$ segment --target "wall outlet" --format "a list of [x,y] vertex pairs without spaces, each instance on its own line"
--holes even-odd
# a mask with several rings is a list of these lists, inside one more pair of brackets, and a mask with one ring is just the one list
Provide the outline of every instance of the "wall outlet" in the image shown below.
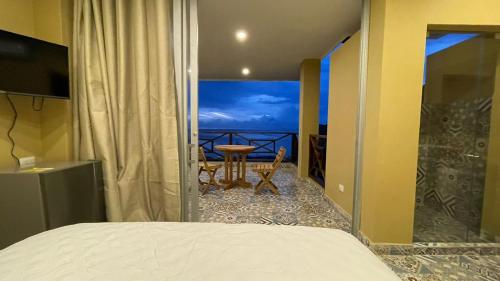
[[345,186],[341,184],[340,183],[338,187],[340,192],[344,192],[345,187],[343,187]]
[[36,163],[36,158],[34,156],[30,156],[28,157],[24,157],[19,159],[20,168],[25,168],[34,167]]

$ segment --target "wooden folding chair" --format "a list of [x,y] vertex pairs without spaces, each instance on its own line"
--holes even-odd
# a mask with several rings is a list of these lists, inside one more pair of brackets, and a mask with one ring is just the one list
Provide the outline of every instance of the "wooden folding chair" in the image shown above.
[[276,172],[280,167],[286,153],[286,149],[283,147],[281,147],[273,163],[271,164],[260,164],[254,165],[252,170],[258,174],[261,179],[259,183],[255,187],[255,194],[259,194],[263,188],[267,187],[275,194],[279,195],[279,191],[277,186],[272,182],[272,178]]
[[325,150],[324,146],[320,146],[320,139],[323,138],[324,140],[324,136],[315,135],[311,135],[310,138],[310,146],[312,150],[313,154],[311,155],[312,161],[311,165],[309,168],[309,174],[312,174],[317,177],[321,176],[324,181],[325,178],[325,170],[323,166],[322,155],[324,155],[324,151],[323,153],[321,152]]
[[[199,147],[199,160],[201,160],[201,164],[199,168],[199,183],[202,188],[201,190],[203,195],[207,193],[210,187],[210,186],[214,186],[216,189],[221,188],[221,185],[219,185],[215,177],[217,170],[223,166],[222,164],[209,164],[206,158],[203,147]],[[200,175],[201,175],[204,170],[209,176],[209,180],[208,182],[204,182],[200,179]]]

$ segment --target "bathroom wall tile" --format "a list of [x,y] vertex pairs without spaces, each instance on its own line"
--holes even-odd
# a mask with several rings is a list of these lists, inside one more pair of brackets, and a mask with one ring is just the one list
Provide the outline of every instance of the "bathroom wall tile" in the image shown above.
[[[473,237],[479,237],[482,205],[484,194],[485,172],[487,153],[490,117],[491,113],[491,98],[478,98],[470,101],[460,101],[444,104],[422,104],[421,124],[417,178],[416,209],[415,220],[425,220],[428,214],[422,213],[425,208],[429,208],[434,212],[442,212],[444,216],[439,215],[433,222],[438,224],[432,225],[415,222],[415,232],[419,239],[425,239],[423,233],[444,232],[428,238],[441,239],[448,237],[451,241],[468,235],[455,233],[444,234],[452,230],[461,232],[457,223],[465,224],[462,228],[474,233]],[[445,222],[447,216],[451,222]],[[418,229],[422,226],[426,229]]]

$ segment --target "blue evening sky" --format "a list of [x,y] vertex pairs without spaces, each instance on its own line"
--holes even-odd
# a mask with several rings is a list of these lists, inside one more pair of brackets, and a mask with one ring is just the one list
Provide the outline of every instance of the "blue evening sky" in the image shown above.
[[426,42],[426,56],[429,56],[453,46],[459,44],[472,38],[478,35],[475,33],[450,33],[435,39],[433,38],[428,38]]
[[[199,84],[199,124],[201,129],[235,129],[285,131],[298,132],[298,120],[300,85],[299,81],[220,81],[202,80]],[[321,60],[320,107],[320,123],[325,125],[327,121],[330,53]]]
[[[199,124],[201,129],[229,129],[262,130],[298,132],[299,97],[300,89],[300,81],[214,81],[202,80],[199,84]],[[321,64],[320,106],[319,119],[321,124],[327,124],[327,116],[330,61],[331,53],[322,59]],[[433,54],[472,38],[477,34],[456,34],[448,34],[436,39],[428,39],[426,46],[426,57]]]
[[299,96],[300,86],[299,81],[281,81],[277,82],[261,81],[200,81],[199,88],[199,124],[200,128],[217,129],[233,129],[287,131],[297,132],[298,128]]
[[[320,86],[320,105],[319,120],[320,124],[327,124],[328,114],[328,96],[329,86],[330,64],[330,59],[333,52],[331,52],[321,60]],[[333,50],[335,51],[338,47]]]

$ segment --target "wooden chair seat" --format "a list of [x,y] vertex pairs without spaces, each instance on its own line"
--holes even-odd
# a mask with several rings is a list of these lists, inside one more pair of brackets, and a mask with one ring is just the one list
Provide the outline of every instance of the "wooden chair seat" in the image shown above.
[[258,174],[261,179],[255,187],[255,194],[259,194],[263,188],[267,187],[275,194],[279,194],[278,187],[272,182],[272,178],[281,165],[281,163],[285,155],[286,151],[285,147],[281,147],[273,163],[271,164],[257,164],[252,166],[252,170]]
[[216,174],[219,168],[220,168],[224,165],[220,164],[212,164],[208,163],[205,155],[203,147],[199,147],[199,157],[201,161],[200,165],[199,166],[199,176],[203,173],[201,172],[206,172],[209,176],[209,181],[207,182],[202,181],[199,177],[199,183],[202,188],[202,193],[203,195],[207,193],[211,185],[218,189],[222,187],[221,186],[217,181],[215,177]]
[[252,171],[256,172],[257,173],[263,171],[261,172],[269,171],[273,170],[273,165],[271,164],[254,164],[256,165],[252,166]]
[[207,164],[206,168],[203,163],[200,163],[200,167],[204,169],[212,170],[222,168],[223,166],[223,164],[215,164],[207,163]]

